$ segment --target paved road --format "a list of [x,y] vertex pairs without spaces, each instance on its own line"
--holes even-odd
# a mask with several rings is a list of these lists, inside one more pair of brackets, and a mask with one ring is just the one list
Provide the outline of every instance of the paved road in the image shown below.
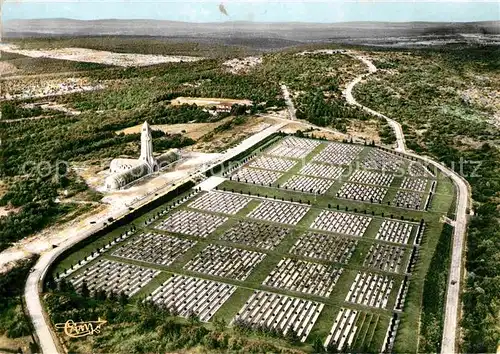
[[[47,317],[40,298],[41,290],[41,281],[45,276],[50,266],[57,258],[61,254],[66,250],[103,228],[107,217],[112,216],[116,221],[129,213],[129,208],[122,208],[99,220],[95,224],[67,239],[56,248],[42,254],[30,273],[26,282],[24,292],[24,297],[28,313],[32,321],[40,349],[41,353],[46,354],[53,354],[62,352],[62,348],[59,348],[59,341],[51,329],[50,321]],[[241,153],[283,127],[286,123],[280,123],[272,126],[246,139],[234,148],[228,150],[222,159],[217,160],[214,165],[219,163],[220,161],[229,159]],[[158,196],[151,195],[146,199],[141,200],[134,204],[135,209],[165,194],[169,190],[164,190],[161,194],[159,191]],[[183,181],[177,182],[178,185],[184,183],[187,179]],[[207,171],[213,167],[211,166],[206,169]]]
[[352,94],[352,90],[354,86],[373,73],[378,70],[369,59],[351,54],[350,55],[362,61],[367,65],[369,72],[359,76],[348,85],[344,93],[348,103],[355,105],[374,115],[384,118],[394,130],[397,140],[397,147],[395,150],[417,158],[436,167],[445,175],[451,178],[456,187],[457,194],[456,219],[454,223],[453,244],[451,262],[447,290],[445,310],[444,328],[441,349],[442,354],[456,353],[457,331],[459,317],[460,299],[460,284],[462,280],[462,257],[465,244],[465,239],[467,224],[467,209],[470,205],[470,187],[466,180],[456,172],[425,156],[422,156],[406,151],[404,135],[400,124],[384,115],[360,104],[356,101]]

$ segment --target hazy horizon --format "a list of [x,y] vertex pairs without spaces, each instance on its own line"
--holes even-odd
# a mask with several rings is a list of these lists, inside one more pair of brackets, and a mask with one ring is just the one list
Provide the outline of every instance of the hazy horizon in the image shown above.
[[479,23],[500,22],[500,20],[465,21],[457,21],[453,22],[445,21],[373,21],[353,21],[331,22],[314,22],[296,21],[274,22],[268,22],[244,20],[235,20],[204,22],[198,22],[175,20],[140,18],[131,18],[127,19],[117,18],[104,18],[83,20],[75,18],[67,18],[61,17],[59,18],[35,18],[11,19],[6,21],[59,21],[57,20],[90,22],[95,21],[143,21],[162,22],[160,21],[179,23],[208,24],[222,24],[241,23],[270,24],[309,24],[326,25],[363,23],[370,24],[380,24],[391,23],[396,24],[427,23],[431,24],[454,23],[458,24],[475,23]]
[[293,1],[286,2],[268,1],[224,1],[222,11],[219,1],[204,1],[182,2],[166,0],[146,1],[141,2],[112,0],[98,1],[61,1],[57,0],[41,1],[7,1],[3,3],[2,21],[18,20],[61,19],[84,20],[160,20],[197,23],[247,22],[264,23],[307,23],[330,24],[357,22],[392,22],[396,23],[417,22],[469,22],[496,21],[500,20],[500,4],[492,1],[419,1],[407,2],[385,1],[358,2],[347,0],[337,0],[329,2]]

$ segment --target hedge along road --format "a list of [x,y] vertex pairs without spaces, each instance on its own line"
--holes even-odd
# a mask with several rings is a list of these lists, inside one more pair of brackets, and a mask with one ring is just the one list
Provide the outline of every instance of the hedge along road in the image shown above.
[[456,215],[453,237],[453,246],[446,298],[444,326],[441,348],[441,354],[456,353],[457,328],[459,316],[460,298],[460,286],[462,279],[462,257],[465,241],[467,222],[467,209],[470,205],[470,187],[468,183],[464,178],[454,171],[426,156],[420,156],[406,150],[404,134],[401,125],[394,120],[382,114],[362,105],[356,101],[352,94],[353,87],[371,74],[378,72],[376,67],[368,58],[352,53],[347,54],[362,61],[368,68],[368,72],[357,77],[351,82],[347,86],[344,94],[348,103],[359,107],[372,114],[385,119],[395,132],[397,142],[397,146],[395,150],[419,159],[438,168],[443,174],[452,179],[456,187],[457,192]]

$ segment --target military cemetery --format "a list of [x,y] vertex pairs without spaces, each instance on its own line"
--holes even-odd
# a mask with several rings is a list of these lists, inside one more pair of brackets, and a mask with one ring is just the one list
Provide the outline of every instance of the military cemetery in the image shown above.
[[[57,280],[67,279],[80,291],[85,285],[91,293],[98,291],[111,292],[153,303],[185,318],[196,316],[203,323],[221,315],[230,325],[256,329],[265,328],[286,337],[292,334],[307,344],[310,333],[320,337],[325,348],[340,350],[361,348],[367,345],[380,349],[395,338],[386,338],[394,309],[404,303],[408,292],[407,283],[412,281],[412,266],[419,258],[411,247],[419,247],[422,237],[427,237],[427,220],[432,220],[432,211],[423,210],[423,200],[431,184],[437,182],[423,166],[415,167],[405,158],[376,148],[351,144],[335,143],[289,136],[273,143],[243,162],[229,173],[220,172],[226,179],[215,188],[182,196],[174,203],[160,207],[144,220],[138,230],[129,231],[124,238],[117,238],[82,259],[76,259],[70,269],[59,269]],[[405,166],[407,170],[402,176],[395,173]],[[420,174],[416,177],[410,173],[419,170]]]

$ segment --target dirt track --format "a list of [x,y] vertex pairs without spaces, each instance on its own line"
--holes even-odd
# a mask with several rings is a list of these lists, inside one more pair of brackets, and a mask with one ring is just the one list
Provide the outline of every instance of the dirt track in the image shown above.
[[10,44],[3,44],[0,49],[5,52],[18,54],[34,58],[45,58],[58,59],[81,62],[88,62],[125,67],[154,65],[156,64],[174,62],[189,62],[202,60],[202,57],[170,55],[155,55],[124,53],[120,53],[81,48],[40,49],[26,50]]

